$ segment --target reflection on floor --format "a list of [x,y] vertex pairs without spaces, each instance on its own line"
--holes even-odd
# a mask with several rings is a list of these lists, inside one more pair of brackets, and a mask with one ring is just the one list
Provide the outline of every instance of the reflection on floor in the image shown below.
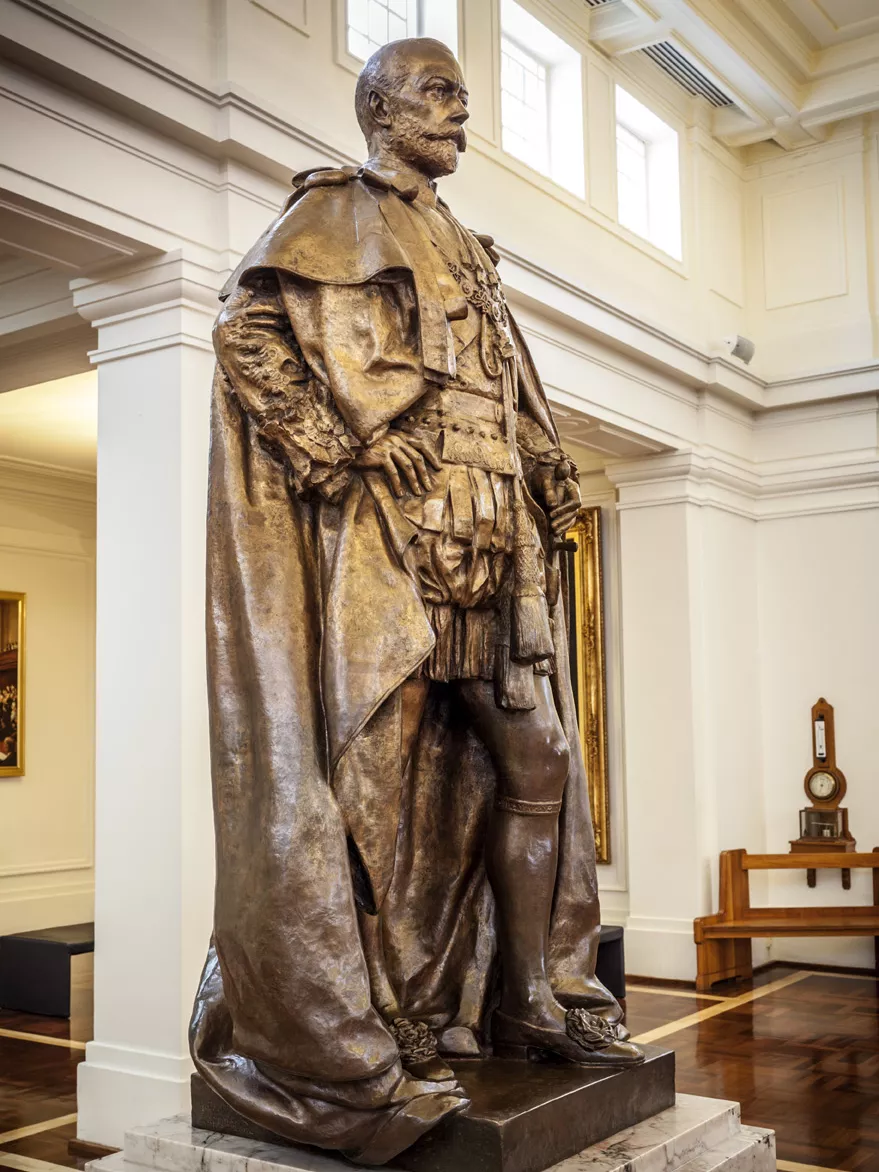
[[76,1067],[84,1057],[85,1043],[92,1038],[93,954],[72,957],[71,1019],[67,1020],[0,1011],[0,1169],[13,1168],[23,1172],[52,1172],[45,1164],[82,1169],[87,1161],[68,1155],[68,1141],[76,1135]]
[[657,1028],[674,1022],[677,1028],[662,1039],[676,1051],[677,1091],[740,1101],[744,1123],[776,1130],[779,1169],[795,1172],[813,1166],[857,1172],[879,1172],[879,982],[873,978],[798,972],[777,968],[760,975],[754,982],[715,986],[715,992],[727,992],[727,1004],[696,997],[661,997],[645,988],[629,984],[628,1021],[633,1034],[656,1036]]
[[[871,978],[775,969],[760,975],[753,983],[717,987],[712,996],[636,983],[629,984],[628,1022],[634,1036],[660,1040],[676,1050],[678,1091],[741,1101],[743,1122],[776,1130],[780,1170],[790,1172],[820,1168],[860,1172],[879,1172],[879,982]],[[75,1134],[76,1065],[84,1058],[83,1045],[91,1036],[91,957],[76,958],[71,1022],[0,1012],[0,1171],[53,1172],[53,1167],[83,1168],[87,1160],[68,1155],[67,1143]]]

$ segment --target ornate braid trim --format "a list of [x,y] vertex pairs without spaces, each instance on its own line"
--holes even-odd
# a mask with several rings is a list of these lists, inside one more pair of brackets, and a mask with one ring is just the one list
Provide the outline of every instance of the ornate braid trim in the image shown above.
[[606,1049],[617,1040],[616,1028],[604,1019],[581,1008],[573,1008],[566,1011],[566,1034],[587,1051],[594,1051]]
[[395,1018],[389,1023],[388,1027],[397,1044],[402,1061],[413,1061],[429,1059],[437,1056],[437,1042],[430,1028],[423,1021]]
[[541,815],[555,815],[559,814],[562,804],[561,800],[555,801],[531,801],[499,795],[495,799],[495,808],[501,810],[515,814],[536,816]]

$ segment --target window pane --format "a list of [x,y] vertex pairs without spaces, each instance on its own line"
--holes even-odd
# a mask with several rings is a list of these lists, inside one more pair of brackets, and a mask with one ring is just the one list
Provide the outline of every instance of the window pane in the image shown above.
[[348,51],[355,57],[365,62],[374,50],[368,39],[367,36],[349,27],[348,34]]
[[377,49],[389,41],[415,35],[414,7],[409,0],[347,0],[347,43],[349,52],[363,61]]
[[388,23],[388,40],[395,40],[402,39],[408,36],[408,29],[406,19],[395,15],[390,15]]
[[421,35],[433,37],[449,45],[453,52],[457,53],[458,32],[457,27],[457,0],[347,0],[347,46],[350,53],[363,61],[388,41]]
[[504,149],[518,157],[536,169],[546,174],[549,169],[548,134],[547,69],[541,61],[508,37],[504,36],[501,43],[502,139]]
[[410,35],[427,36],[445,43],[457,56],[458,50],[458,0],[416,0],[410,0],[409,6],[410,18],[409,23]]
[[616,155],[619,222],[673,256],[681,259],[681,212],[678,132],[620,86],[616,90]]
[[622,225],[646,238],[648,231],[647,144],[618,123],[617,128],[617,175],[619,220]]
[[368,32],[368,6],[369,0],[348,0],[348,29],[353,29],[364,35]]
[[387,42],[388,38],[388,8],[379,0],[369,0],[368,21],[368,35],[371,42],[377,47]]

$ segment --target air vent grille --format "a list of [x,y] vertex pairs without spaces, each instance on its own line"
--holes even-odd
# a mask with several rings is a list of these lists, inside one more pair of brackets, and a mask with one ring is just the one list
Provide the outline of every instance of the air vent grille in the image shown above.
[[693,96],[700,96],[716,107],[726,107],[734,104],[731,98],[716,86],[669,42],[661,42],[640,50],[646,55],[681,87]]
[[598,7],[604,4],[609,2],[609,0],[584,0],[588,7]]

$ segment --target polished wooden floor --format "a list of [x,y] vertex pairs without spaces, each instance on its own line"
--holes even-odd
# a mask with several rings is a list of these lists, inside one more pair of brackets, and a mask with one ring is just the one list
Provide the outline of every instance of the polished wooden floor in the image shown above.
[[[780,1169],[794,1172],[815,1167],[853,1172],[879,1172],[879,982],[873,979],[776,968],[762,974],[751,983],[717,987],[710,998],[684,989],[629,983],[628,1021],[634,1037],[669,1045],[676,1051],[678,1091],[741,1101],[744,1122],[776,1130]],[[83,1168],[86,1161],[68,1154],[68,1142],[75,1134],[76,1065],[84,1058],[84,1044],[92,1035],[90,956],[77,959],[71,1022],[0,1012],[0,1167],[25,1172],[53,1172],[53,1167]]]
[[72,959],[71,1019],[66,1020],[0,1011],[0,1169],[13,1168],[21,1172],[52,1172],[52,1166],[83,1169],[87,1161],[68,1155],[68,1143],[76,1134],[76,1067],[85,1056],[85,1043],[92,1038],[92,989],[93,955],[83,955]]

